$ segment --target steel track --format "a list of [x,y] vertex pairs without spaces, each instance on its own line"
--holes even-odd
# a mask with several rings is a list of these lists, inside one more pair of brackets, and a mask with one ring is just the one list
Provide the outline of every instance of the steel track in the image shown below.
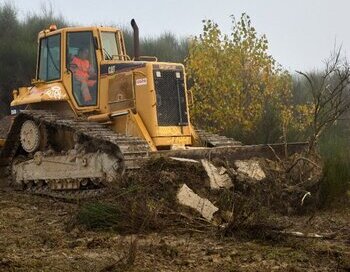
[[[22,124],[27,120],[32,120],[40,124],[44,125],[50,130],[55,129],[59,131],[67,131],[74,134],[78,137],[80,143],[84,145],[88,152],[94,152],[101,151],[112,155],[119,159],[123,167],[122,171],[127,170],[135,169],[139,168],[141,163],[149,157],[149,147],[145,140],[139,138],[116,133],[106,126],[99,123],[87,122],[86,120],[64,119],[55,112],[41,111],[23,111],[17,115],[8,134],[4,147],[1,151],[0,158],[0,166],[5,167],[8,173],[11,174],[11,165],[17,154],[20,145],[20,141],[19,137]],[[61,198],[70,200],[75,199],[83,199],[100,195],[106,192],[108,188],[97,188],[81,190],[51,190],[45,186],[41,187],[33,186],[26,190],[34,194],[45,195],[57,198]],[[12,175],[9,175],[8,175],[10,180]]]

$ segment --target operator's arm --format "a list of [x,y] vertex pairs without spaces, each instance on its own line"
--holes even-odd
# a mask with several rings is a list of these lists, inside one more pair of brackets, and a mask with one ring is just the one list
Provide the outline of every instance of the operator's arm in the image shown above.
[[92,79],[96,78],[97,75],[95,70],[93,66],[93,64],[92,66],[89,62],[89,78],[94,78]]
[[70,63],[70,69],[75,75],[76,70],[77,72],[78,66],[77,61],[75,56]]

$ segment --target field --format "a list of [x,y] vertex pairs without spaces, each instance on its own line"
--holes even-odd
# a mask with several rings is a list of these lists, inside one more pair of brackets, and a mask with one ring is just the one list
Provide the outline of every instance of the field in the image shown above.
[[[65,202],[46,197],[37,196],[3,187],[0,192],[0,271],[7,271],[350,271],[350,209],[348,205],[341,209],[318,210],[301,215],[292,215],[270,214],[276,225],[248,225],[226,234],[215,227],[209,227],[200,229],[182,224],[172,224],[165,228],[146,228],[142,231],[134,231],[134,225],[125,225],[121,232],[112,227],[100,229],[87,227],[77,223],[76,219],[86,202]],[[102,203],[113,203],[115,196],[106,196]],[[301,237],[292,231],[302,232]],[[183,168],[176,169],[182,175]],[[158,179],[158,173],[151,178]],[[257,211],[260,203],[255,203]],[[126,216],[120,220],[130,220]],[[315,234],[323,236],[315,239]],[[136,194],[134,200],[138,199]]]

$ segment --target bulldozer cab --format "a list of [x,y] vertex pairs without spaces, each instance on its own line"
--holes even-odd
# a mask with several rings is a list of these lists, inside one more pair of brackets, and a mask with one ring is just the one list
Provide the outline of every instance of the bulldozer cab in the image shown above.
[[88,107],[93,108],[98,107],[99,99],[99,84],[100,70],[98,64],[104,61],[108,61],[125,60],[126,56],[122,36],[119,30],[110,28],[93,28],[68,28],[59,30],[43,31],[39,34],[39,47],[36,78],[35,83],[48,83],[62,80],[67,90],[71,92],[76,108],[84,108]]

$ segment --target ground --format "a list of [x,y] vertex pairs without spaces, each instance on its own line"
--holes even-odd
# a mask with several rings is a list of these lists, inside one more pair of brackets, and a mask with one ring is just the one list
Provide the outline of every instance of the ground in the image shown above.
[[213,233],[186,231],[174,228],[162,232],[133,235],[121,235],[114,231],[88,231],[74,226],[71,222],[79,207],[80,203],[69,203],[3,188],[0,192],[0,271],[148,271],[350,271],[350,208],[320,211],[313,215],[282,217],[278,219],[290,223],[288,229],[308,233],[327,234],[327,239],[295,237],[288,234],[268,235],[264,237],[256,237],[232,234],[228,237],[223,237]]

